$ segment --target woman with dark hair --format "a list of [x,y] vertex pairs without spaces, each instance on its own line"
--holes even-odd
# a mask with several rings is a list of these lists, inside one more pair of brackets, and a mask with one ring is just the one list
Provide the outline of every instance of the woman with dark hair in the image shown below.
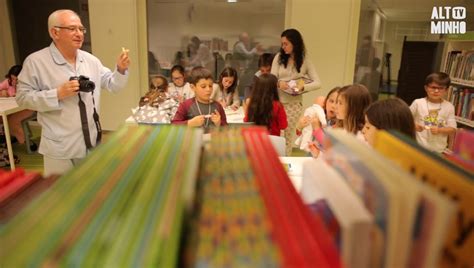
[[398,98],[392,98],[390,99],[380,100],[373,103],[367,108],[365,115],[365,124],[362,130],[365,140],[371,145],[373,146],[375,130],[396,130],[415,140],[416,136],[414,118],[408,105],[402,100]]
[[213,85],[213,91],[211,97],[214,101],[218,101],[222,106],[223,108],[230,107],[235,110],[239,108],[240,104],[240,100],[237,88],[238,84],[238,76],[237,72],[234,68],[230,67],[225,67],[222,71],[219,77],[218,83]]
[[304,78],[310,82],[300,86],[299,90],[304,91],[314,90],[320,87],[320,79],[312,63],[306,56],[305,46],[301,34],[295,29],[286,29],[281,35],[281,47],[280,51],[275,57],[272,64],[271,73],[275,75],[278,79],[278,85],[280,100],[283,104],[288,118],[288,127],[285,131],[286,147],[286,154],[291,156],[292,147],[295,137],[296,124],[301,115],[303,110],[302,105],[302,96],[289,94],[284,91],[291,87],[290,81],[295,81]]
[[244,122],[252,122],[258,125],[266,126],[268,128],[270,135],[279,136],[281,131],[287,128],[288,125],[286,115],[283,105],[280,103],[277,88],[277,78],[271,74],[262,74],[256,81],[255,86],[248,101],[248,107],[245,115]]

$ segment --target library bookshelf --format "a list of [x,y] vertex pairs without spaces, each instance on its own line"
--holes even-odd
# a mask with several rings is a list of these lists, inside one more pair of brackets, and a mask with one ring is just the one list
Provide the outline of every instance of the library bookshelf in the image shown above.
[[474,128],[474,41],[460,40],[448,40],[446,43],[443,55],[442,70],[450,75],[451,79],[451,85],[445,98],[455,106],[455,112],[456,120],[460,127]]

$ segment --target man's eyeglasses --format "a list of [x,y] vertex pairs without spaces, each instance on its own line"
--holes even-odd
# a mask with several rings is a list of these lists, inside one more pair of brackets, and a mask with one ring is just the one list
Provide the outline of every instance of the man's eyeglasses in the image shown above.
[[69,30],[67,31],[73,32],[78,31],[84,34],[88,31],[87,30],[85,27],[69,26],[54,26],[55,28],[64,29]]

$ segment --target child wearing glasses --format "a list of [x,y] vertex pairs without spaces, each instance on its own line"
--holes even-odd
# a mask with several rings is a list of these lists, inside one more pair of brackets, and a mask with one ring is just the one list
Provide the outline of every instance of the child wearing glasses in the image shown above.
[[170,74],[171,72],[171,82],[169,86],[169,93],[173,98],[177,100],[181,103],[187,99],[193,98],[195,94],[194,93],[191,88],[190,83],[186,82],[185,71],[184,67],[180,65],[176,65],[171,68]]
[[442,153],[447,146],[448,135],[455,133],[457,125],[456,126],[454,107],[451,103],[443,99],[450,84],[450,79],[448,74],[441,72],[436,72],[426,76],[424,88],[426,92],[426,97],[414,100],[410,107],[412,113],[415,120],[416,134],[417,142],[421,145],[432,151]]

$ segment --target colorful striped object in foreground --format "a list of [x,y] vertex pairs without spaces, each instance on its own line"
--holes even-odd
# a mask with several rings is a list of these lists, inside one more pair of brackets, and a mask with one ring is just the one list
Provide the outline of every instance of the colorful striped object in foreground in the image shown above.
[[195,213],[190,229],[191,235],[187,244],[186,265],[196,267],[341,267],[340,259],[335,246],[320,219],[313,217],[296,192],[279,160],[265,128],[250,127],[243,129],[229,129],[212,133],[211,143],[204,152],[200,176],[198,182],[197,199]]
[[145,267],[171,267],[176,266],[184,209],[193,194],[190,190],[196,175],[201,151],[202,130],[184,127],[170,126],[152,127],[148,126],[125,126],[114,134],[108,142],[100,146],[87,157],[85,161],[65,175],[52,187],[5,225],[0,226],[0,234],[2,238],[2,248],[0,252],[1,265],[7,267],[44,266],[55,266],[116,267],[124,266]]

